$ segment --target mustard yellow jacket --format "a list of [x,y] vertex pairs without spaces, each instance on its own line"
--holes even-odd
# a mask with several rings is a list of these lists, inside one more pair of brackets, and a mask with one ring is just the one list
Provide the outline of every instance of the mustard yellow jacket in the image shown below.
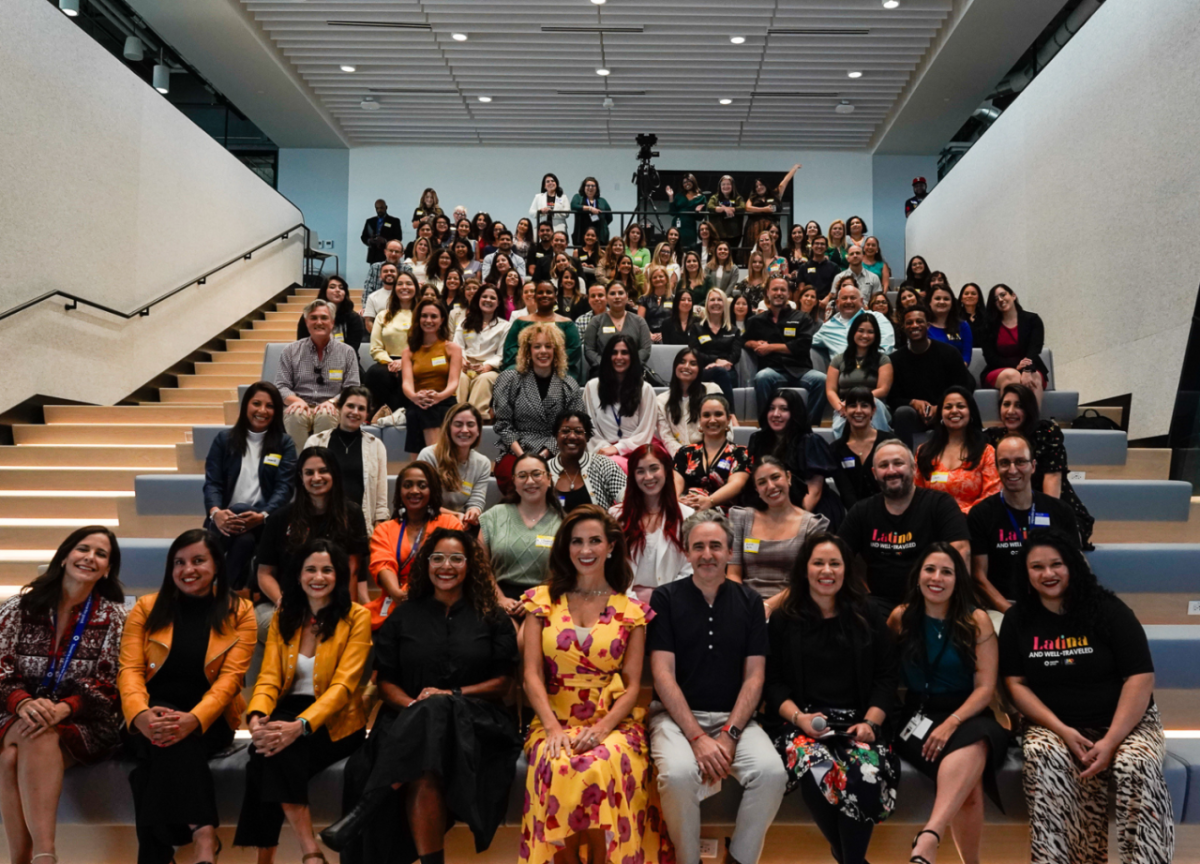
[[[338,621],[333,637],[318,643],[314,660],[313,687],[316,701],[301,715],[314,731],[326,725],[332,741],[339,740],[365,727],[366,719],[362,698],[362,674],[372,645],[370,611],[358,604],[352,604],[348,617]],[[279,628],[279,617],[277,611],[270,624],[263,661],[248,709],[249,713],[271,714],[281,696],[289,692],[294,682],[296,662],[303,630],[299,628],[288,642],[283,641]]]
[[[240,599],[231,624],[221,633],[211,633],[205,657],[205,674],[211,686],[199,703],[191,709],[204,733],[222,714],[232,729],[238,729],[245,704],[240,692],[257,640],[257,626],[252,604],[248,600]],[[118,682],[123,714],[127,725],[131,727],[135,717],[150,707],[147,683],[162,667],[170,652],[173,633],[172,625],[151,633],[146,632],[146,623],[157,597],[157,593],[140,597],[127,617],[121,643]]]

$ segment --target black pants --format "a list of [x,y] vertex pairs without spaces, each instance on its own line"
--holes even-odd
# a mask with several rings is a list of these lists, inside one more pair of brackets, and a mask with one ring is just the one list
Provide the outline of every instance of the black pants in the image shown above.
[[834,859],[840,864],[864,864],[867,850],[873,833],[874,823],[856,820],[844,815],[837,806],[827,801],[819,789],[814,778],[810,774],[800,779],[799,787],[803,798],[815,822],[830,845]]
[[[308,782],[312,777],[355,752],[365,741],[365,729],[333,742],[327,728],[322,728],[307,736],[302,736],[278,754],[269,758],[263,756],[251,745],[243,800],[233,845],[243,847],[270,848],[277,846],[285,817],[281,804],[308,804]],[[293,721],[316,700],[310,696],[289,695],[284,697],[270,717],[271,721]]]
[[136,829],[139,845],[138,864],[167,864],[174,858],[174,848],[192,843],[193,826],[219,826],[219,820],[214,783],[208,760],[229,747],[233,740],[235,730],[220,716],[203,735],[195,734],[169,747],[155,747],[139,734],[131,736],[128,743],[138,763],[129,778],[134,800]]
[[235,590],[242,590],[253,583],[249,569],[265,524],[261,524],[256,528],[238,535],[228,536],[218,531],[210,518],[205,524],[211,535],[215,537],[218,545],[224,553],[231,587]]
[[403,394],[401,374],[389,372],[386,364],[374,363],[363,373],[363,384],[371,391],[373,404],[376,411],[385,404],[394,412],[405,405],[405,398]]
[[896,409],[892,415],[892,427],[897,438],[907,445],[910,449],[914,449],[914,436],[929,430],[936,422],[936,414],[928,421],[910,406],[905,405]]
[[700,378],[701,382],[713,382],[719,386],[725,398],[733,405],[733,391],[738,382],[737,373],[735,368],[714,367],[701,370]]

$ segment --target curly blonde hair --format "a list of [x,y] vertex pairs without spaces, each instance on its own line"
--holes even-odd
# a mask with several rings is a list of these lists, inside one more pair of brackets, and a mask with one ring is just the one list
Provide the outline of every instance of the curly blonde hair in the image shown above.
[[561,377],[567,375],[568,363],[564,335],[556,325],[548,322],[535,322],[521,331],[518,337],[518,346],[515,367],[519,374],[524,374],[532,370],[532,346],[535,336],[544,335],[550,340],[554,348],[555,356],[553,367],[555,373]]

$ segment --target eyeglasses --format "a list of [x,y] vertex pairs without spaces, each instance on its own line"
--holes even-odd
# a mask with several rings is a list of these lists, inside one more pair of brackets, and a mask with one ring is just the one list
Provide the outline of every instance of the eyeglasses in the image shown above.
[[533,470],[535,471],[521,472],[514,475],[515,479],[522,482],[529,479],[536,480],[540,480],[547,476],[545,471],[541,470]]
[[586,437],[586,430],[579,428],[567,427],[561,427],[558,434],[565,437]]
[[429,563],[435,566],[440,566],[448,561],[452,566],[459,567],[465,565],[467,559],[465,555],[459,554],[453,554],[447,555],[440,553],[432,553],[429,558]]
[[1033,463],[1031,459],[1018,458],[1014,460],[1002,459],[997,461],[997,468],[1001,470],[1006,470],[1012,467],[1016,467],[1022,469],[1027,467]]

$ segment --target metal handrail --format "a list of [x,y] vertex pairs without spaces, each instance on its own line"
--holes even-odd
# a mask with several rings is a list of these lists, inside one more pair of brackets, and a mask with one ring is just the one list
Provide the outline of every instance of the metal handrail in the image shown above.
[[250,259],[254,253],[280,239],[287,239],[292,232],[303,229],[305,236],[305,249],[308,245],[309,230],[305,223],[301,222],[195,278],[164,294],[128,313],[123,312],[61,290],[54,290],[13,307],[0,314],[0,321],[5,319],[52,297],[59,296],[71,301],[63,307],[68,311],[77,309],[80,304],[104,311],[127,320],[137,317],[147,317],[152,307],[166,300],[193,285],[204,285],[208,277],[239,261]]

